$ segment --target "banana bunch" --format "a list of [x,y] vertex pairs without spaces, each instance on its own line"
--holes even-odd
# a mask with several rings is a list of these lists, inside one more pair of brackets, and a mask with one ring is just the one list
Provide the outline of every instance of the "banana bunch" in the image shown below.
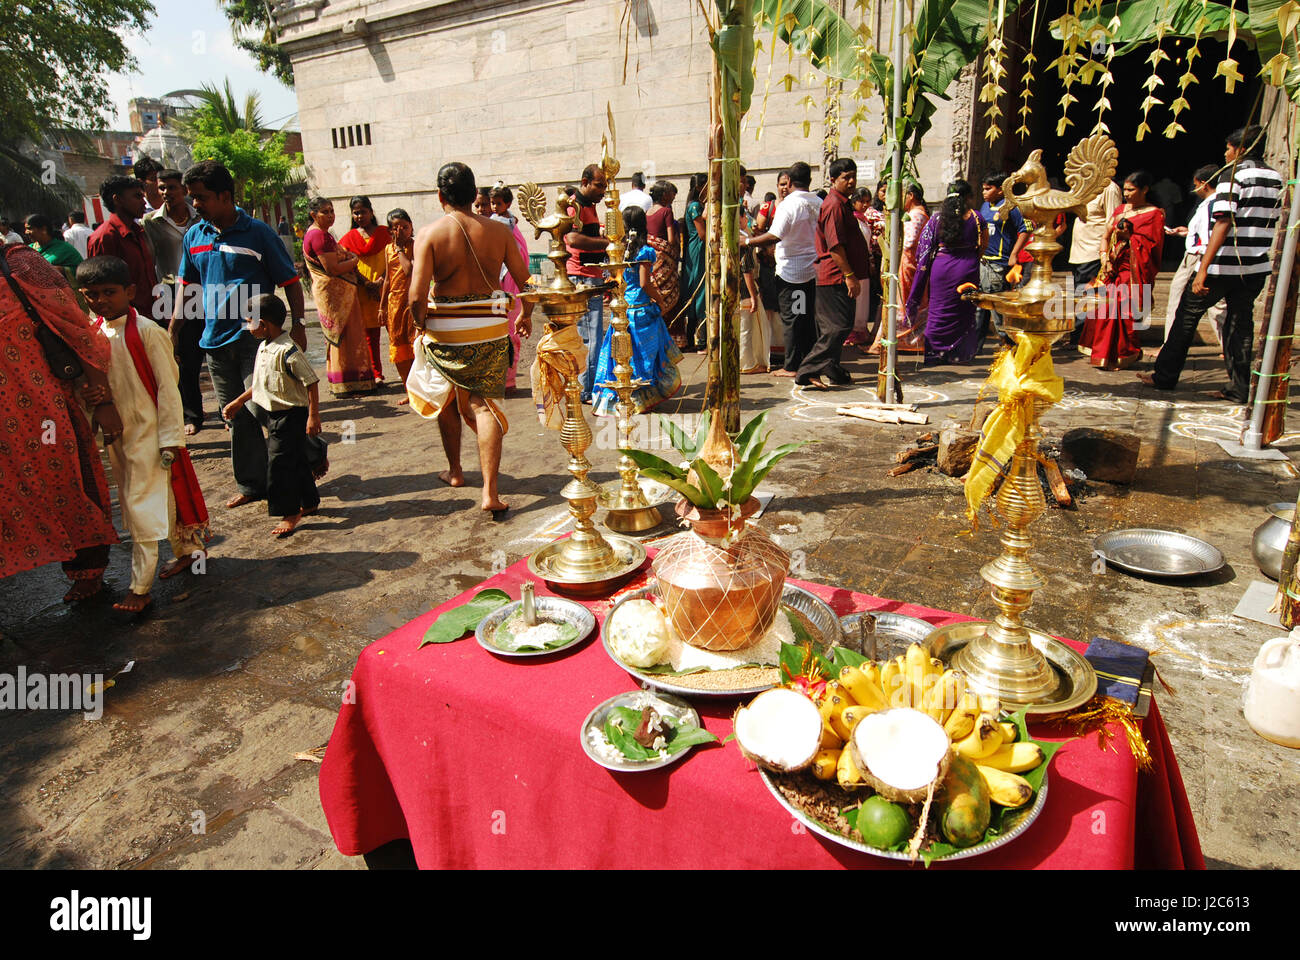
[[[909,707],[923,711],[941,724],[945,724],[967,698],[972,698],[978,714],[979,700],[966,691],[964,676],[952,670],[945,670],[941,661],[932,658],[921,644],[913,643],[904,654],[882,664],[869,663],[844,667],[837,678],[827,683],[825,695],[818,703],[823,719],[821,748],[813,760],[812,770],[816,778],[827,781],[834,780],[847,790],[863,785],[863,778],[846,746],[858,722],[871,713],[898,707]],[[965,737],[974,720],[961,731]]]
[[965,713],[964,725],[969,720],[970,731],[962,739],[954,739],[953,750],[974,763],[988,787],[990,799],[1004,807],[1015,808],[1025,805],[1033,797],[1033,787],[1019,774],[1036,768],[1044,761],[1044,753],[1035,743],[1017,742],[1018,731],[1014,723],[997,720],[999,704],[995,698],[981,696],[972,698],[968,696],[957,712]]

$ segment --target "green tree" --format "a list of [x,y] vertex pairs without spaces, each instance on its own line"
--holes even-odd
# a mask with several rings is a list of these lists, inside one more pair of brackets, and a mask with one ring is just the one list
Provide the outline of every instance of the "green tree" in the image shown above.
[[218,0],[218,5],[232,25],[235,43],[254,56],[260,69],[273,75],[289,88],[295,84],[290,58],[277,41],[278,37],[267,0]]
[[0,104],[0,205],[14,213],[44,212],[61,220],[66,211],[80,202],[80,190],[67,179],[54,176],[51,165],[43,162],[27,144],[44,145],[53,133],[71,129],[102,129],[111,106],[107,78],[134,65],[124,40],[129,33],[143,33],[155,9],[149,0],[61,0],[57,3],[24,3],[0,0]]
[[260,97],[255,93],[248,94],[240,108],[228,78],[222,90],[205,83],[197,97],[201,104],[192,115],[177,125],[178,132],[190,142],[194,160],[216,159],[227,167],[235,181],[237,202],[255,208],[272,203],[282,197],[287,189],[304,181],[302,155],[285,153],[286,134],[282,131],[266,135],[260,115]]

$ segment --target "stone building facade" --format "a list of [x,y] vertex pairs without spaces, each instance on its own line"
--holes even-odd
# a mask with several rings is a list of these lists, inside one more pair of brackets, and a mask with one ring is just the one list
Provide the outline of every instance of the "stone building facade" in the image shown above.
[[[679,184],[678,214],[690,174],[704,171],[707,156],[708,80],[712,57],[701,12],[693,0],[283,0],[272,7],[294,69],[304,153],[315,192],[338,201],[363,192],[381,214],[395,205],[407,208],[418,225],[438,215],[435,175],[440,163],[456,159],[471,165],[481,186],[532,180],[546,187],[576,182],[583,166],[598,159],[609,108],[614,118],[623,176],[638,170]],[[767,31],[758,57],[756,93],[742,136],[742,161],[758,181],[758,194],[775,189],[776,172],[799,159],[812,164],[817,188],[823,151],[826,85]],[[951,169],[965,170],[963,157],[950,168],[953,141],[968,144],[974,75],[963,81],[970,90],[942,104],[918,165],[927,192],[937,191]],[[860,183],[879,176],[884,158],[880,97],[873,96],[857,150],[849,150],[856,131],[847,121],[857,108],[847,89],[841,96],[840,152],[858,159]],[[887,43],[888,22],[875,25],[881,44]],[[788,73],[797,79],[789,90],[782,80]]]

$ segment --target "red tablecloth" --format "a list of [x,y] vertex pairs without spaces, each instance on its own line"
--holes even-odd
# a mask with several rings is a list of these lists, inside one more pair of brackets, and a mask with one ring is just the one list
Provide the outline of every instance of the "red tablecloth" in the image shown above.
[[[516,598],[527,573],[524,561],[363,649],[320,768],[320,799],[339,851],[358,856],[396,839],[409,838],[420,867],[540,868],[905,867],[852,850],[810,834],[780,806],[734,744],[694,748],[685,759],[654,773],[614,774],[588,760],[580,741],[580,725],[593,707],[619,692],[637,689],[637,681],[609,659],[596,632],[578,648],[547,657],[512,659],[493,656],[471,639],[418,649],[424,632],[437,614],[485,587],[500,587]],[[1143,727],[1156,763],[1153,773],[1138,774],[1122,732],[1102,751],[1095,736],[1073,741],[1058,751],[1051,767],[1048,800],[1038,820],[1015,841],[987,854],[933,868],[1204,868],[1204,863],[1181,777],[1155,703]],[[898,611],[940,625],[970,618],[816,584],[802,583],[842,615],[861,610]],[[721,739],[730,733],[735,700],[695,700],[703,725]],[[587,604],[601,623],[612,602],[608,600]],[[1059,732],[1036,727],[1035,737],[1060,740]]]

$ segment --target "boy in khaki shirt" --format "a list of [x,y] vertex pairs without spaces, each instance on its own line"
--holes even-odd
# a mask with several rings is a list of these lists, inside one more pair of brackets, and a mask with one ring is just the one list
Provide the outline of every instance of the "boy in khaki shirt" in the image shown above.
[[318,378],[305,356],[283,330],[287,310],[275,295],[263,294],[250,300],[249,330],[260,343],[256,356],[251,387],[222,410],[223,419],[231,420],[250,399],[267,414],[268,472],[267,490],[268,514],[282,518],[271,534],[278,538],[288,537],[304,517],[316,514],[320,501],[307,451],[307,436],[317,436],[321,431],[318,403]]

